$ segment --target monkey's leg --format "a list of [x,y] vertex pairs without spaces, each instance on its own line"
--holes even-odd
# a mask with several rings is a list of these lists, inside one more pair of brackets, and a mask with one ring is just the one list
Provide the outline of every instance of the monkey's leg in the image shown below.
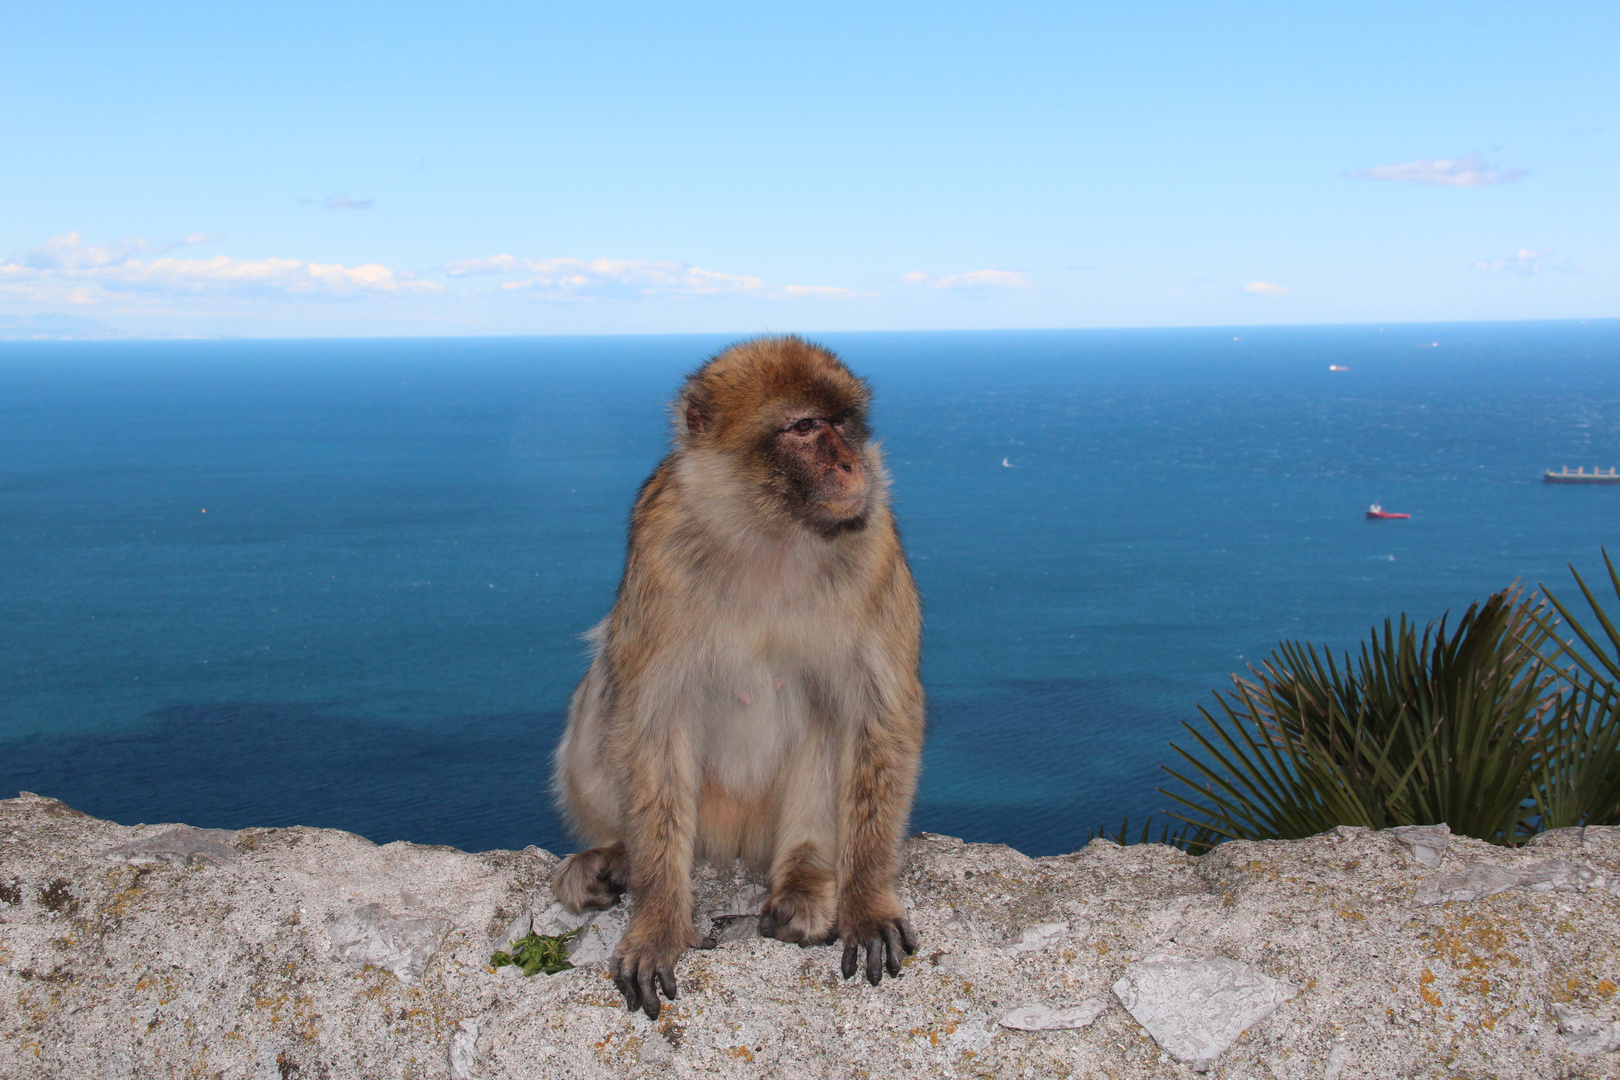
[[825,944],[834,939],[836,903],[836,879],[827,852],[814,845],[807,843],[795,846],[773,865],[770,877],[771,892],[762,908],[759,926],[761,936],[806,946]]
[[568,911],[578,915],[587,910],[604,910],[613,906],[629,884],[627,856],[623,844],[616,842],[570,855],[561,864],[554,877],[552,886],[554,894]]
[[761,910],[760,935],[807,946],[825,944],[833,939],[836,910],[836,840],[838,819],[834,802],[838,788],[834,753],[820,739],[812,739],[792,754],[781,770],[781,792],[776,824],[776,844],[769,876],[770,893]]
[[921,696],[919,687],[915,702],[901,702],[883,709],[884,714],[859,722],[843,790],[837,928],[844,945],[841,969],[847,979],[858,970],[860,949],[866,949],[865,971],[869,982],[877,986],[886,967],[891,977],[900,975],[903,956],[916,951],[917,939],[894,890],[901,836],[914,793],[921,743]]
[[691,871],[696,837],[697,793],[690,741],[679,721],[665,720],[640,725],[640,742],[629,750],[625,845],[629,859],[634,906],[630,922],[611,959],[611,973],[630,1010],[640,1008],[655,1021],[660,1013],[659,992],[672,1001],[678,996],[674,966],[681,953],[704,942],[692,922]]

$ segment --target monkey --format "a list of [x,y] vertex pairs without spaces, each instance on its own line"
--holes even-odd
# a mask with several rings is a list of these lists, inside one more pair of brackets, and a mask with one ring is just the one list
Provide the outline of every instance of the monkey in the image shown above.
[[805,946],[843,942],[841,972],[847,980],[861,967],[874,987],[918,946],[895,889],[900,845],[915,793],[925,721],[920,675],[921,601],[891,512],[886,467],[868,428],[870,389],[831,352],[797,336],[747,339],[715,355],[686,379],[672,405],[673,448],[640,488],[632,512],[624,571],[612,611],[588,635],[593,657],[574,694],[553,765],[559,809],[590,847],[563,860],[553,880],[553,893],[570,912],[609,908],[628,890],[632,916],[611,960],[611,974],[629,1009],[657,1019],[661,998],[676,999],[675,964],[687,947],[714,947],[693,925],[691,873],[696,859],[727,867],[739,860],[769,886],[758,920],[761,935]]

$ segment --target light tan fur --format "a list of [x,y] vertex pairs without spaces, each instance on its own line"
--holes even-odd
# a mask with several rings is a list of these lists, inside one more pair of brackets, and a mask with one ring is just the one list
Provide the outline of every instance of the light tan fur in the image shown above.
[[[630,1006],[658,1012],[657,988],[674,997],[673,965],[680,952],[700,941],[692,922],[690,875],[695,860],[742,861],[767,877],[771,891],[762,912],[761,932],[807,944],[843,938],[847,977],[864,947],[868,979],[899,971],[899,953],[916,947],[893,888],[899,847],[914,793],[925,719],[919,675],[920,603],[890,511],[881,453],[865,435],[866,388],[831,354],[796,338],[766,338],[735,345],[692,375],[675,404],[675,448],[644,485],[634,508],[626,569],[612,613],[591,633],[595,658],[575,693],[555,766],[560,806],[590,847],[561,866],[553,888],[570,910],[607,906],[628,886],[634,899],[632,920],[614,959],[614,974]],[[769,447],[790,444],[783,427],[804,415],[817,425],[788,464],[815,459],[814,485],[796,487]],[[836,437],[818,418],[843,408]]]

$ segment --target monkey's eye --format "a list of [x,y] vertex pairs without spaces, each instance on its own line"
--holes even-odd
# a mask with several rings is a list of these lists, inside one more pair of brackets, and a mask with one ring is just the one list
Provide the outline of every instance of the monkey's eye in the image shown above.
[[818,421],[814,418],[806,417],[791,425],[791,430],[801,433],[807,433],[815,429]]

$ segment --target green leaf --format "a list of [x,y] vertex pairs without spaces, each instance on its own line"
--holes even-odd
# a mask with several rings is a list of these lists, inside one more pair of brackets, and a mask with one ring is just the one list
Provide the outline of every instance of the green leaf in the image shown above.
[[546,936],[531,933],[512,944],[510,951],[496,951],[491,958],[491,966],[500,967],[514,964],[521,966],[526,976],[532,976],[541,972],[550,975],[573,968],[567,957],[567,942],[582,932],[580,928],[561,935]]

